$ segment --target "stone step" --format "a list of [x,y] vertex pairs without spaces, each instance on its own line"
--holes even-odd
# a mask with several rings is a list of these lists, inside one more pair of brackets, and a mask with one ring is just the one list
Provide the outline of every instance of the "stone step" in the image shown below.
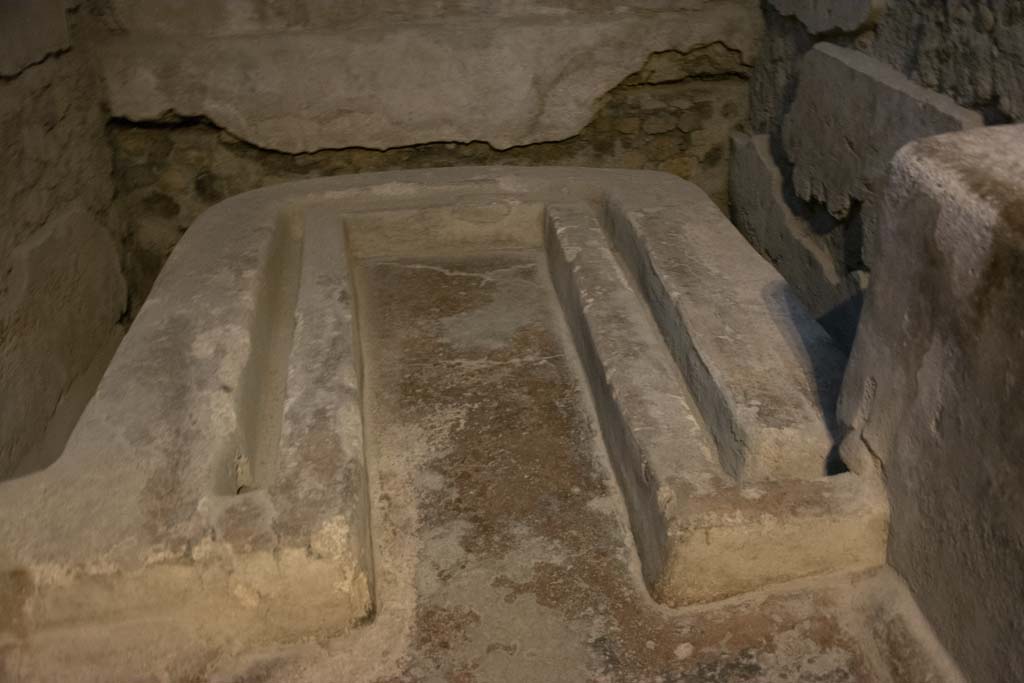
[[727,473],[741,482],[804,478],[816,479],[824,475],[835,446],[834,408],[845,359],[833,341],[808,314],[790,286],[750,246],[727,219],[697,188],[684,185],[678,196],[665,200],[657,209],[623,202],[608,202],[604,222],[613,251],[618,254],[653,316],[691,391],[719,451],[720,461]]
[[589,383],[612,465],[624,494],[646,581],[657,600],[673,605],[714,600],[799,577],[884,565],[887,511],[884,494],[876,482],[849,474],[740,484],[721,468],[703,420],[649,310],[614,255],[598,214],[586,204],[548,205],[546,239],[552,277]]

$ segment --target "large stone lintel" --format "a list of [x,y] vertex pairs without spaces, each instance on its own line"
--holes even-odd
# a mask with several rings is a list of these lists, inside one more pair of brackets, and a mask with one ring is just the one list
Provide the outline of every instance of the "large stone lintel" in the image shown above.
[[232,134],[260,147],[294,153],[349,147],[381,149],[433,142],[486,142],[499,149],[569,138],[579,133],[593,117],[600,98],[645,64],[649,54],[670,51],[686,52],[720,43],[746,64],[752,63],[761,23],[756,1],[723,0],[669,11],[601,11],[517,14],[496,20],[481,12],[441,23],[421,17],[401,22],[381,13],[353,25],[343,23],[328,29],[285,30],[278,28],[213,36],[189,32],[129,31],[126,35],[109,37],[99,49],[112,115],[138,121],[174,117],[206,117]]

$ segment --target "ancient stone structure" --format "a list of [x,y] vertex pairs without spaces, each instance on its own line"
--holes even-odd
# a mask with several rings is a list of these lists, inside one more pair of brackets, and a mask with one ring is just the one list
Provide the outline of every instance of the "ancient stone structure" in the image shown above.
[[1024,680],[1020,616],[1024,611],[1023,445],[1024,279],[1024,9],[1019,0],[503,0],[295,0],[11,0],[0,4],[0,223],[0,681],[497,681],[501,680],[1011,682]]
[[112,203],[111,151],[104,137],[105,118],[98,98],[99,84],[80,51],[64,51],[69,43],[63,2],[5,2],[0,11],[0,135],[5,160],[0,187],[3,226],[0,230],[0,378],[4,400],[0,402],[0,479],[40,468],[55,458],[116,345],[126,296],[118,246],[123,238],[123,225]]

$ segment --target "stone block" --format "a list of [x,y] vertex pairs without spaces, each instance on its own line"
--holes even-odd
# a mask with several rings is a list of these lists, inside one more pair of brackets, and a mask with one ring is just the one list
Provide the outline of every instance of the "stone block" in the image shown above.
[[806,200],[815,199],[825,203],[834,217],[845,218],[855,201],[869,201],[894,152],[906,143],[919,138],[984,125],[981,114],[962,108],[947,96],[935,93],[912,82],[893,69],[861,53],[828,43],[819,43],[803,59],[795,100],[784,124],[783,136],[786,153],[793,164],[793,180],[797,195]]
[[66,24],[64,0],[5,0],[0,6],[0,76],[7,77],[15,76],[29,66],[42,60],[48,55],[67,48],[70,43]]
[[861,286],[856,276],[845,272],[844,266],[833,257],[821,236],[816,234],[807,222],[793,213],[784,195],[783,178],[772,157],[769,136],[763,135],[751,136],[735,132],[732,137],[733,152],[730,179],[730,193],[733,221],[756,249],[769,260],[795,290],[806,307],[844,348],[850,348],[855,334]]
[[842,393],[841,417],[851,431],[842,449],[856,469],[868,469],[877,458],[885,472],[893,511],[889,560],[909,584],[925,615],[971,680],[1007,683],[1024,679],[1024,657],[1020,628],[1024,558],[1024,521],[1020,509],[1020,493],[1024,484],[1024,404],[1020,400],[1024,371],[1024,124],[984,128],[920,140],[902,149],[894,159],[879,214],[877,252],[873,257],[872,281]]
[[[610,4],[590,10],[542,15],[514,3],[496,16],[469,13],[441,23],[420,17],[398,22],[383,9],[373,11],[358,24],[341,22],[313,31],[290,30],[270,18],[261,32],[235,27],[218,36],[181,30],[180,22],[192,19],[175,8],[164,31],[133,32],[112,36],[101,45],[101,63],[112,114],[138,121],[159,119],[167,115],[204,116],[234,135],[260,147],[288,152],[353,147],[384,149],[434,142],[484,141],[499,149],[571,138],[591,121],[602,97],[634,72],[642,69],[652,53],[708,54],[707,45],[722,44],[731,63],[752,64],[762,20],[754,0],[724,0],[654,13],[635,8],[617,12]],[[260,73],[254,81],[245,74]]]
[[783,15],[796,16],[812,34],[824,34],[838,32],[851,33],[860,31],[871,27],[885,10],[887,0],[770,0],[770,4]]

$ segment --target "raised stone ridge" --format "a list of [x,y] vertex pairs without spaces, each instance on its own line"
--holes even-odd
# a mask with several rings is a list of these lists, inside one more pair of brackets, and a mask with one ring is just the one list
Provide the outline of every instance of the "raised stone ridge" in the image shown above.
[[[709,601],[804,576],[858,568],[876,567],[884,563],[887,509],[880,481],[851,474],[826,477],[820,464],[813,478],[738,483],[723,467],[709,436],[717,425],[702,421],[694,398],[665,343],[642,294],[619,265],[596,211],[586,205],[549,205],[546,236],[552,276],[590,384],[599,420],[627,506],[646,581],[657,599],[674,606]],[[693,343],[702,348],[712,340],[698,336]]]

